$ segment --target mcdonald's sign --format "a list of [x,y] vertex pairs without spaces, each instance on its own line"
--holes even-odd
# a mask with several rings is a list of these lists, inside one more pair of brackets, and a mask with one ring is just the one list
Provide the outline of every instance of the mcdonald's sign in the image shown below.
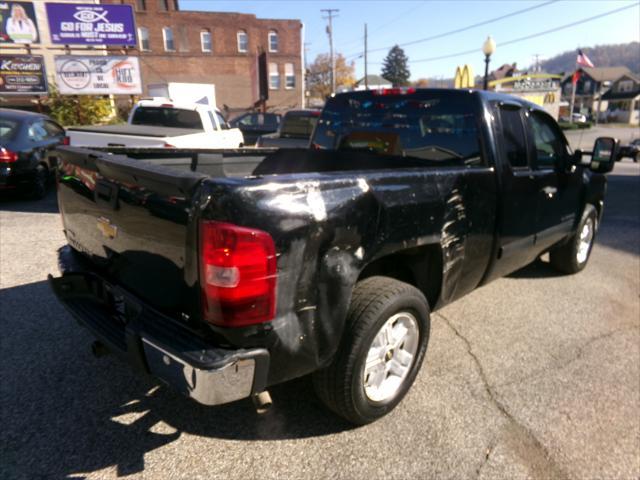
[[459,65],[456,69],[454,80],[454,88],[474,88],[474,79],[472,69],[469,65],[465,65],[461,68]]

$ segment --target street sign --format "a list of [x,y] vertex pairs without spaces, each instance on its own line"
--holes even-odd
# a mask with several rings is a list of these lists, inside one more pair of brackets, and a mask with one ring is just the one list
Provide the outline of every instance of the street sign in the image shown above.
[[0,55],[0,94],[5,95],[19,94],[20,95],[30,95],[47,94],[47,82],[44,61],[42,56],[22,55]]
[[89,4],[55,3],[45,3],[52,44],[110,45],[121,45],[136,46],[136,35],[133,11],[131,5],[115,5],[107,4],[103,5]]
[[86,94],[100,95],[115,94],[142,94],[142,85],[138,57],[128,56],[90,56],[64,55],[55,57],[55,76],[58,89],[61,94],[81,95]]
[[0,43],[33,44],[40,43],[36,17],[32,2],[0,1]]

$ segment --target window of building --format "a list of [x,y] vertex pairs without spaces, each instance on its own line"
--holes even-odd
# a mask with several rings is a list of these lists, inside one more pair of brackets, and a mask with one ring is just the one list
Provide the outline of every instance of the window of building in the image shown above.
[[285,66],[285,88],[287,89],[291,89],[295,88],[295,80],[294,65],[291,63],[286,63]]
[[145,11],[146,11],[146,0],[136,0],[135,3],[135,10],[140,12]]
[[269,52],[278,52],[278,41],[279,43],[278,37],[278,33],[274,30],[270,30],[268,36],[269,48]]
[[171,28],[167,27],[166,26],[163,30],[164,47],[165,51],[175,51],[175,46],[173,32]]
[[158,7],[159,11],[168,11],[169,9],[168,0],[158,0]]
[[179,7],[179,0],[174,0],[173,5],[175,11],[179,11],[180,10]]
[[212,52],[212,41],[211,32],[207,30],[202,30],[200,34],[201,42],[201,48],[202,52]]
[[269,88],[273,90],[278,90],[280,87],[280,78],[278,70],[278,67],[276,63],[269,63]]
[[591,81],[586,79],[583,85],[583,92],[590,92],[591,90]]
[[188,29],[186,25],[182,25],[178,27],[179,51],[184,52],[189,51],[189,44]]
[[144,27],[140,27],[139,29],[138,27],[138,33],[139,47],[141,51],[148,51],[150,50],[149,41],[149,34],[148,29]]
[[248,50],[248,37],[246,32],[242,30],[241,30],[237,32],[237,44],[238,52],[247,52]]
[[621,92],[627,92],[632,90],[633,88],[633,81],[631,80],[624,80],[619,82],[618,87],[618,91]]
[[525,133],[519,109],[505,107],[500,109],[500,116],[503,134],[502,137],[502,148],[504,155],[509,163],[514,168],[524,168],[528,166],[528,162],[525,139]]

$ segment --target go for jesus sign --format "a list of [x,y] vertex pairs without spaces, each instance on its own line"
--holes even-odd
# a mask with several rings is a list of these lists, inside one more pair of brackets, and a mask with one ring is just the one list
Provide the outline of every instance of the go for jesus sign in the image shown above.
[[132,7],[128,5],[105,5],[62,3],[46,3],[46,8],[51,40],[55,44],[109,45],[125,45],[132,46],[136,45],[135,25]]

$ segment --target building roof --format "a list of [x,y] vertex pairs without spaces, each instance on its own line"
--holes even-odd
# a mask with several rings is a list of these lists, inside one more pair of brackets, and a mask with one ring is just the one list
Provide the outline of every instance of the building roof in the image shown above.
[[[630,73],[621,75],[624,77],[627,77],[632,80],[636,83],[640,83],[640,75],[639,75],[632,72]],[[616,80],[616,81],[620,79],[621,77],[617,79]]]
[[632,72],[625,66],[620,66],[616,67],[582,67],[581,70],[583,71],[596,81],[598,82],[609,81],[613,82],[623,75],[632,75]]
[[[373,75],[367,75],[367,83],[370,85],[385,85],[392,86],[392,83],[381,76],[371,74]],[[365,85],[365,76],[356,82],[356,86]]]
[[511,77],[515,75],[516,69],[517,68],[516,63],[511,64],[504,64],[497,69],[492,71],[489,75],[489,80],[499,80],[507,77]]

